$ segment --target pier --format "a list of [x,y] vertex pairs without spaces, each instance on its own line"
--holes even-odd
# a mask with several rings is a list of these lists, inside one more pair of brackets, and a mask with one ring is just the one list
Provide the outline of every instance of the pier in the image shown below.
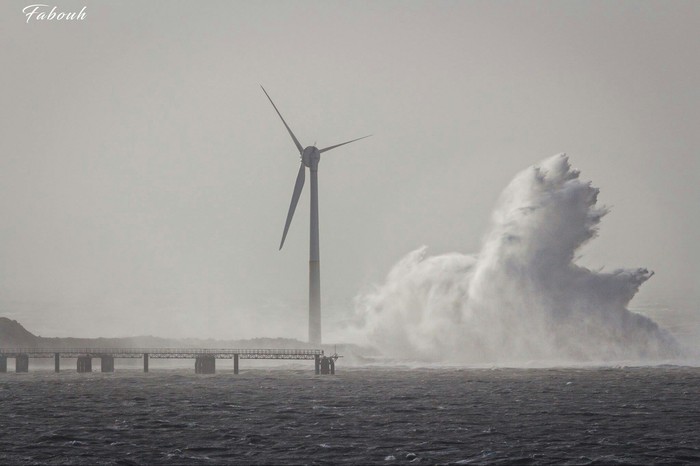
[[195,374],[215,374],[216,359],[231,360],[234,374],[239,374],[239,359],[310,360],[314,361],[314,374],[335,375],[335,365],[338,355],[326,356],[323,350],[311,349],[209,349],[187,348],[66,348],[62,349],[32,348],[0,348],[0,373],[7,372],[8,359],[15,359],[15,372],[29,372],[29,358],[54,359],[54,371],[60,372],[60,358],[71,358],[77,360],[76,369],[79,373],[92,372],[92,360],[96,358],[101,359],[101,372],[115,372],[115,359],[143,359],[143,372],[149,372],[149,359],[195,359]]

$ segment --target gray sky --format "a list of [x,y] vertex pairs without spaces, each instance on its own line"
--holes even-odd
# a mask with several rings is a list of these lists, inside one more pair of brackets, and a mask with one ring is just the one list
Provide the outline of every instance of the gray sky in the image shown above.
[[326,341],[353,315],[354,296],[381,281],[393,264],[411,249],[427,244],[431,253],[479,251],[497,195],[518,171],[555,153],[566,152],[583,176],[601,189],[600,202],[613,208],[601,224],[600,237],[583,249],[579,263],[592,268],[647,267],[657,272],[632,303],[649,311],[668,308],[689,322],[698,322],[700,246],[698,147],[700,143],[700,1],[595,2],[336,2],[60,1],[59,10],[88,10],[82,22],[27,22],[21,10],[32,1],[0,3],[0,116],[0,314],[15,318],[42,335],[109,336],[143,334],[229,338],[267,335],[307,338],[308,187],[302,198],[283,251],[277,251],[298,165],[296,149],[258,85],[264,85],[302,144],[322,147],[374,132],[374,137],[323,155],[319,169],[323,319]]

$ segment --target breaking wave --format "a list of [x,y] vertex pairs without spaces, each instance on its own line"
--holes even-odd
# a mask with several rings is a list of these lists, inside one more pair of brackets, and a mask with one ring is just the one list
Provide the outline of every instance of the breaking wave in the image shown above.
[[428,257],[425,246],[409,253],[392,268],[383,284],[357,299],[357,312],[364,338],[388,357],[417,360],[507,364],[534,361],[564,362],[571,361],[587,362],[631,360],[661,360],[676,356],[679,350],[674,339],[649,318],[629,311],[626,307],[640,286],[654,274],[645,268],[622,269],[607,273],[593,271],[574,263],[575,252],[584,244],[596,236],[599,222],[609,210],[596,204],[599,190],[579,178],[579,171],[572,169],[566,154],[559,154],[525,170],[516,176],[503,192],[493,215],[491,228],[479,255],[449,254]]

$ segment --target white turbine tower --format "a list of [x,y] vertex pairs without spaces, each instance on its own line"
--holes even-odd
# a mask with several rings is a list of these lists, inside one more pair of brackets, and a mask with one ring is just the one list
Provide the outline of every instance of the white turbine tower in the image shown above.
[[284,124],[301,156],[301,164],[297,177],[279,249],[282,249],[294,213],[305,182],[305,171],[307,166],[311,173],[310,218],[310,248],[309,271],[309,343],[316,344],[321,344],[320,276],[319,233],[318,192],[318,164],[320,160],[320,154],[330,150],[370,136],[366,136],[321,149],[314,146],[303,148],[282,116],[272,100],[263,87],[261,87]]

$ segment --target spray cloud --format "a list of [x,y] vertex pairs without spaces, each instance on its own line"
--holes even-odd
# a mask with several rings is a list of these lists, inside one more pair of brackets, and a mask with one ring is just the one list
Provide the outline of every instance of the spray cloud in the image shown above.
[[533,361],[557,363],[574,361],[589,362],[624,360],[658,360],[675,356],[678,350],[673,338],[648,318],[630,311],[626,308],[640,286],[654,274],[646,269],[622,269],[607,273],[593,271],[574,264],[575,251],[597,235],[597,226],[608,209],[597,205],[598,190],[579,178],[579,172],[571,168],[567,155],[559,154],[525,170],[516,176],[504,191],[493,214],[492,226],[478,255],[450,254],[428,257],[424,247],[411,252],[394,266],[381,286],[357,299],[357,312],[362,324],[362,334],[388,357],[429,361],[450,361],[466,363],[515,364]]

